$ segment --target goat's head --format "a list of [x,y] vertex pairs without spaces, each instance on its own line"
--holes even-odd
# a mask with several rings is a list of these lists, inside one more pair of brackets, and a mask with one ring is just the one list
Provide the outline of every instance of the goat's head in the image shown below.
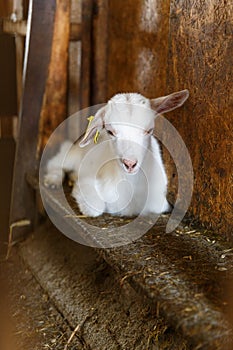
[[116,157],[125,171],[130,174],[135,174],[141,166],[147,150],[149,146],[154,127],[154,120],[156,116],[170,111],[181,106],[185,102],[189,95],[188,90],[183,90],[170,95],[153,99],[148,99],[141,95],[136,93],[117,94],[103,107],[97,112],[94,119],[80,143],[80,146],[83,147],[90,143],[97,131],[105,130],[108,134],[112,145],[115,149]]

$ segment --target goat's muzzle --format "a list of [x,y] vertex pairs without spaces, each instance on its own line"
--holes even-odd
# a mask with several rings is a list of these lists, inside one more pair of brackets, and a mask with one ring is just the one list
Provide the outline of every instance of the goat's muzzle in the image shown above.
[[134,160],[124,159],[125,158],[121,159],[124,169],[129,173],[130,173],[134,174],[133,173],[137,172],[137,167],[136,167],[138,162],[136,161],[138,160]]

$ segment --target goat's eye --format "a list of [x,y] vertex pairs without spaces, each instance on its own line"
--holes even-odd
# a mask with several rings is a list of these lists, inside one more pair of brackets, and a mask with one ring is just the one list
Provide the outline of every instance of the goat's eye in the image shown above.
[[107,133],[112,136],[115,136],[115,133],[111,130],[106,129]]
[[150,135],[153,134],[154,128],[152,128],[150,129],[145,131],[145,135],[146,134]]

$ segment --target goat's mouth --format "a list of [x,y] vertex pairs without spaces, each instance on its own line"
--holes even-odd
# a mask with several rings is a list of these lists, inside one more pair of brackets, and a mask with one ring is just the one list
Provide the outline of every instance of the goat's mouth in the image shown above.
[[132,170],[124,169],[127,174],[134,175],[138,172],[138,169]]

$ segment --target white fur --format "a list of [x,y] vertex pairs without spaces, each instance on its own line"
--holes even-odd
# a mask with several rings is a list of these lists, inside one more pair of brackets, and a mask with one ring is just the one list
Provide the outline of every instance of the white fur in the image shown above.
[[[179,106],[187,99],[189,93],[185,89],[181,94],[180,100],[174,104],[174,94],[151,101],[139,94],[119,94],[114,96],[107,105],[97,112],[94,120],[80,144],[67,141],[62,144],[59,153],[47,163],[47,173],[44,180],[46,186],[61,186],[65,172],[70,173],[74,184],[72,194],[77,202],[82,213],[88,216],[97,216],[107,212],[115,215],[130,216],[139,214],[160,213],[168,210],[170,206],[166,199],[167,185],[167,178],[162,159],[159,145],[153,134],[154,120],[157,114],[156,110],[166,112]],[[93,136],[98,129],[100,133],[98,144],[93,143]],[[115,136],[109,135],[107,130],[113,132]],[[155,108],[152,110],[154,102]]]

